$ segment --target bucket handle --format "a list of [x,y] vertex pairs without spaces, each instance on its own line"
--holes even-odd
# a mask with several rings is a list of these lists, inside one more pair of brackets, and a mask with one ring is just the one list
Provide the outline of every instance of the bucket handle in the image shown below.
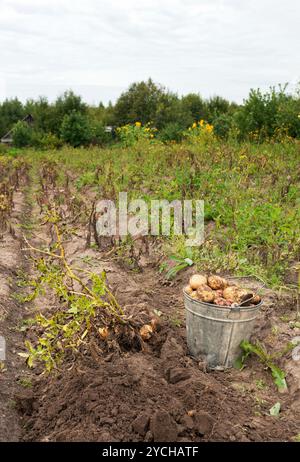
[[256,290],[256,294],[254,294],[252,297],[247,299],[240,303],[239,307],[241,307],[246,303],[247,303],[253,299],[255,295],[260,291],[266,287],[266,284],[264,280],[260,277],[254,274],[249,274],[251,275],[243,276],[235,276],[237,277],[232,276],[227,278],[228,279],[246,279],[253,278],[257,280],[261,283],[261,286]]

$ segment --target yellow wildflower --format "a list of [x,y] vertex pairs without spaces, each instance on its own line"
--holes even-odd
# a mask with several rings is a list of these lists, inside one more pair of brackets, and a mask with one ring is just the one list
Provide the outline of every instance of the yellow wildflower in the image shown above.
[[192,126],[193,129],[197,127],[197,124],[194,122]]
[[141,127],[141,122],[137,122],[139,121],[135,122],[135,126],[137,127]]

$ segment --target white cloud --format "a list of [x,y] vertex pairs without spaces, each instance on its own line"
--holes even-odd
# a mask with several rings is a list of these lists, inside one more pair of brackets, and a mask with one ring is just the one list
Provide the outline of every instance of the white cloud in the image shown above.
[[6,80],[7,96],[36,97],[42,93],[52,98],[64,89],[72,87],[90,101],[115,99],[119,92],[134,81],[151,77],[181,94],[191,91],[201,92],[205,96],[220,94],[239,101],[246,96],[250,88],[260,86],[264,88],[277,83],[300,79],[298,52],[300,48],[299,24],[300,20],[300,5],[298,0],[253,0],[249,2],[238,0],[123,0],[28,0],[0,0],[0,38],[2,73]]

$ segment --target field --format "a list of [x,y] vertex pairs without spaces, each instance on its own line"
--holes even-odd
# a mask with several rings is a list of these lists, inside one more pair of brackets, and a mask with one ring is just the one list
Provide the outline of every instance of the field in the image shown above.
[[[1,391],[0,400],[0,440],[7,441],[294,441],[300,439],[300,387],[299,364],[293,357],[291,341],[300,335],[299,301],[300,223],[300,144],[296,141],[263,144],[209,141],[164,144],[150,139],[142,139],[128,147],[117,143],[110,148],[63,149],[54,151],[11,150],[0,156],[0,315],[1,331],[7,342],[7,361],[0,362]],[[196,361],[189,356],[186,345],[185,318],[182,290],[195,271],[229,276],[257,276],[265,281],[264,302],[251,342],[263,345],[266,356],[250,355],[241,370],[209,371],[204,361]],[[101,199],[117,200],[119,192],[128,192],[129,199],[158,200],[203,199],[205,204],[205,242],[200,246],[187,249],[183,236],[141,236],[137,239],[98,238],[95,228],[95,203]],[[288,389],[282,394],[274,382],[270,363],[274,363],[285,376]],[[140,335],[144,325],[154,327],[148,339]]]

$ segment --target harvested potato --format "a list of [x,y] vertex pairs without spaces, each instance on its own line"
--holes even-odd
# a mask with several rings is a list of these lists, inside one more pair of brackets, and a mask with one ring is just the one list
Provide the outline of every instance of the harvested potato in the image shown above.
[[231,306],[231,303],[227,300],[226,299],[221,297],[217,297],[216,299],[215,297],[214,303],[219,306],[225,306],[223,307]]
[[196,290],[203,285],[206,285],[207,283],[207,277],[202,275],[196,274],[190,278],[189,284],[192,288],[192,289]]
[[150,322],[150,324],[154,332],[158,330],[159,330],[160,326],[160,322],[158,318],[152,318]]
[[234,301],[236,300],[238,295],[237,296],[238,287],[234,286],[229,286],[223,290],[223,296],[225,299]]
[[184,289],[193,299],[201,301],[205,303],[214,304],[218,306],[230,307],[234,308],[239,306],[246,307],[258,305],[261,301],[261,297],[252,291],[229,283],[226,279],[216,275],[212,275],[208,277],[199,274],[195,274],[190,279],[189,285]]
[[204,302],[209,303],[213,303],[213,302],[215,298],[215,293],[211,290],[207,290],[200,288],[197,291],[198,299]]
[[258,305],[261,301],[261,297],[259,295],[255,295],[253,298],[252,302],[254,305]]
[[98,331],[100,336],[102,340],[106,340],[109,334],[109,329],[106,327],[102,327],[104,328],[99,328]]
[[189,285],[185,287],[184,290],[186,293],[190,295],[193,291],[193,288]]
[[211,276],[209,277],[208,278],[208,284],[212,289],[217,290],[225,289],[228,285],[228,281],[225,279],[221,277],[217,276]]
[[201,290],[199,291],[203,290],[206,290],[212,292],[212,289],[207,285],[203,285],[201,286],[196,290]]
[[145,325],[141,327],[139,333],[140,331],[140,335],[143,340],[149,340],[151,337],[153,333],[153,327],[150,325]]
[[196,290],[194,291],[190,294],[191,298],[196,299],[198,299],[198,295]]
[[233,300],[239,302],[240,304],[242,303],[246,306],[245,302],[247,302],[251,304],[253,299],[254,295],[253,293],[246,289],[238,289],[237,292],[237,300]]

